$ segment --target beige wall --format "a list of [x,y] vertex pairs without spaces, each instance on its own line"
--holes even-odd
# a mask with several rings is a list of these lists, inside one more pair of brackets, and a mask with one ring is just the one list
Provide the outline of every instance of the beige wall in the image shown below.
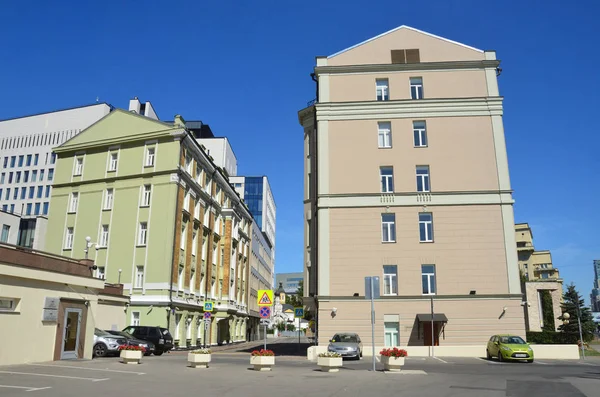
[[96,314],[95,312],[96,327],[105,330],[123,330],[128,324],[125,305],[128,299],[120,299],[116,301],[105,301],[106,297],[103,297],[103,301],[98,303]]
[[[519,299],[494,299],[469,298],[463,299],[434,300],[434,313],[444,313],[448,319],[444,333],[440,335],[440,345],[472,345],[485,344],[491,335],[502,333],[509,333],[525,337],[525,331],[522,308]],[[327,344],[329,339],[337,332],[355,332],[359,334],[365,347],[371,345],[370,303],[365,299],[342,301],[321,301],[319,308],[319,345]],[[427,298],[420,300],[395,300],[391,301],[377,300],[375,307],[376,316],[375,333],[375,346],[384,346],[384,315],[399,315],[400,346],[423,346],[423,335],[421,330],[421,338],[418,337],[416,315],[420,313],[431,313],[430,302]],[[335,317],[330,316],[333,306],[338,309]],[[501,318],[504,307],[508,308]]]
[[387,64],[391,63],[390,49],[411,49],[416,48],[420,49],[420,62],[432,62],[466,60],[483,60],[485,56],[483,52],[427,34],[404,27],[361,45],[355,48],[328,59],[328,65],[334,66],[341,65],[382,64]]
[[485,70],[462,70],[460,71],[414,71],[387,73],[353,74],[333,74],[329,76],[330,92],[330,102],[337,102],[372,101],[376,100],[376,79],[388,79],[390,100],[411,99],[410,86],[410,77],[421,77],[423,82],[423,95],[425,99],[434,98],[460,98],[483,97],[487,96]]
[[469,290],[477,290],[478,294],[508,294],[506,257],[504,251],[502,218],[499,206],[448,206],[444,207],[427,207],[433,214],[435,243],[419,243],[418,215],[422,207],[398,207],[389,209],[396,214],[396,243],[381,243],[381,213],[385,212],[385,208],[330,209],[330,234],[330,296],[351,296],[356,293],[364,294],[364,276],[383,275],[383,264],[398,264],[399,295],[421,295],[421,264],[436,264],[438,294],[469,294]]
[[435,192],[446,191],[465,191],[498,190],[499,186],[491,123],[489,117],[442,117],[427,119],[427,131],[429,144],[427,148],[414,148],[412,119],[399,119],[391,120],[392,137],[392,149],[378,149],[378,122],[374,120],[329,121],[329,193],[376,193],[381,191],[379,171],[379,166],[394,166],[395,192],[416,192],[416,165],[429,165],[431,189]]
[[527,310],[529,331],[538,332],[542,331],[542,325],[540,317],[540,308],[539,291],[545,290],[549,290],[551,295],[554,315],[554,327],[556,331],[562,322],[558,319],[562,314],[561,304],[563,291],[562,286],[562,281],[541,281],[539,282],[529,282],[525,283],[525,295],[524,300],[526,300],[528,304]]
[[[6,273],[13,273],[15,267],[0,264],[0,274],[3,275],[0,282],[0,296],[21,299],[17,309],[18,313],[0,313],[0,340],[13,343],[3,343],[0,353],[0,365],[18,364],[30,362],[37,362],[52,361],[54,357],[57,328],[57,322],[42,322],[43,306],[46,297],[58,297],[62,299],[69,299],[81,302],[85,300],[89,301],[87,322],[86,326],[84,358],[91,359],[92,354],[94,327],[94,315],[97,311],[97,297],[91,293],[89,289],[85,289],[72,282],[73,276],[66,277],[62,274],[26,269],[20,270],[22,276],[16,277]],[[24,277],[32,272],[37,275],[37,280]],[[93,280],[102,286],[103,282],[99,280]],[[35,343],[20,343],[24,341],[32,341]],[[71,287],[65,285],[67,281]]]

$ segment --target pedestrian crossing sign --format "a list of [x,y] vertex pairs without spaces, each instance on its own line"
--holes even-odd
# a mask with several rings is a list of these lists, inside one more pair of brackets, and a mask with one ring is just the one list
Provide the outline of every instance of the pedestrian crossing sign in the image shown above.
[[294,310],[295,318],[303,318],[304,316],[304,311],[303,307],[295,307]]
[[207,312],[211,312],[213,311],[214,303],[210,301],[206,301],[205,303],[204,301],[204,311]]
[[261,306],[272,306],[273,304],[273,291],[271,290],[259,290],[258,293],[258,305]]

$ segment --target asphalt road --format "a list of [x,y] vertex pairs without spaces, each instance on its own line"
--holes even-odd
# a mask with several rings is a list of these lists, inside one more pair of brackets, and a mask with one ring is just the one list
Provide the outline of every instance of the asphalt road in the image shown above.
[[[187,352],[175,352],[158,357],[144,357],[141,365],[123,365],[116,357],[82,361],[64,361],[38,364],[0,367],[0,397],[68,397],[72,396],[101,397],[120,395],[147,397],[187,397],[195,395],[227,397],[231,396],[260,397],[277,394],[284,396],[403,396],[518,397],[565,397],[600,396],[600,359],[594,358],[584,361],[538,360],[533,363],[500,363],[477,358],[428,358],[408,357],[403,373],[397,374],[370,371],[371,364],[367,356],[362,360],[346,360],[339,373],[330,374],[320,372],[317,365],[300,356],[277,356],[274,371],[260,373],[251,370],[248,353],[222,349],[212,355],[212,361],[209,369],[193,369],[186,366]],[[285,339],[271,344],[282,351],[293,349]],[[246,345],[243,350],[252,349]]]

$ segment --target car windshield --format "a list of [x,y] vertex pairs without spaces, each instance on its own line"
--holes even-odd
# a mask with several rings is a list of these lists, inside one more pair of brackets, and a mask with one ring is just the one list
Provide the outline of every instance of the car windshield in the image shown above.
[[348,334],[336,334],[332,339],[333,344],[334,343],[358,343],[358,340],[356,335]]
[[161,328],[162,334],[165,336],[170,336],[170,334],[168,329]]
[[133,339],[133,338],[130,334],[123,332],[119,331],[115,331],[111,330],[112,331],[106,331],[109,333],[116,336],[120,336],[129,339]]
[[505,344],[526,344],[526,343],[521,337],[515,336],[502,336],[504,337],[500,337],[500,343]]
[[104,337],[109,336],[107,337],[114,336],[109,333],[100,329],[98,329],[96,328],[94,332],[95,335],[100,337]]

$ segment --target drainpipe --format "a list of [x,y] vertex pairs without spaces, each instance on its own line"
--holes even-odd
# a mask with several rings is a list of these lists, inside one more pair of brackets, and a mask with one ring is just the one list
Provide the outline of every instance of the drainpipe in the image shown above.
[[309,236],[313,244],[311,251],[313,258],[311,258],[312,276],[315,282],[315,292],[313,298],[315,298],[315,345],[318,345],[319,327],[318,328],[319,312],[318,308],[319,304],[318,299],[319,284],[318,273],[318,254],[319,250],[318,245],[318,229],[319,225],[318,214],[318,188],[319,184],[318,167],[318,127],[316,105],[319,101],[319,83],[314,72],[310,75],[312,80],[316,83],[316,98],[315,105],[313,105],[314,133],[313,137],[315,150],[314,155],[314,159],[315,165],[314,170],[316,170],[313,180],[314,189],[309,186],[311,193],[309,199],[313,199],[314,205],[311,224],[314,225],[312,236]]

